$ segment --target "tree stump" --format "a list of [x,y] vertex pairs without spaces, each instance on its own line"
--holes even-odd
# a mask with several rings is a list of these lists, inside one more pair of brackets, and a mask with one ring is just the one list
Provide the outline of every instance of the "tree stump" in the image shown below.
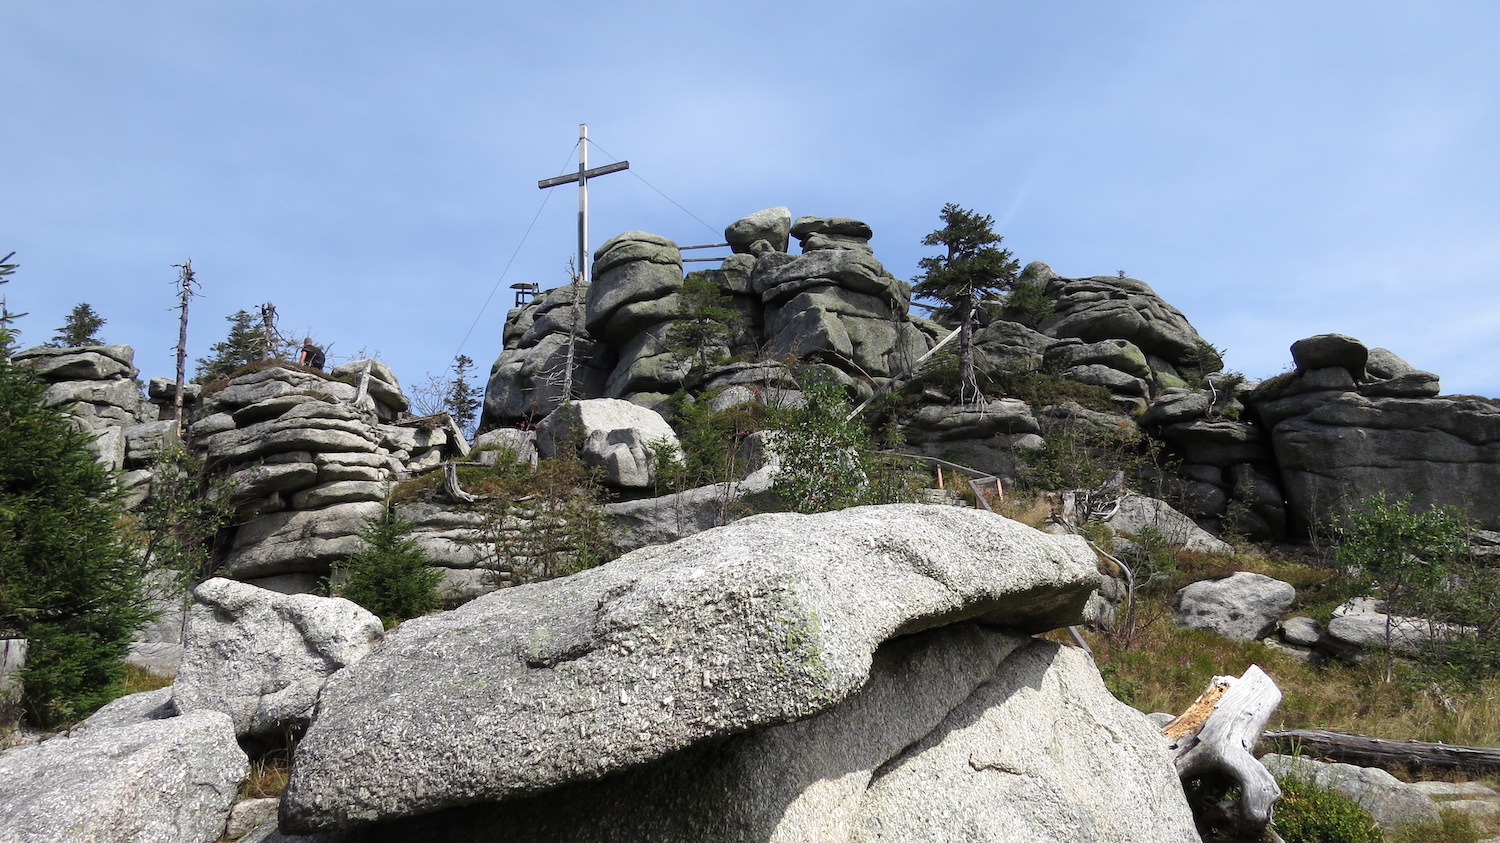
[[18,727],[22,712],[22,687],[19,674],[25,665],[28,643],[27,639],[0,639],[0,729],[13,729]]
[[1270,822],[1272,807],[1282,794],[1275,780],[1251,752],[1283,696],[1277,686],[1258,666],[1252,665],[1242,677],[1215,676],[1202,694],[1181,715],[1162,728],[1171,743],[1174,763],[1182,781],[1214,777],[1239,785],[1242,793],[1236,798],[1201,807],[1211,821],[1230,821],[1248,832],[1261,833]]

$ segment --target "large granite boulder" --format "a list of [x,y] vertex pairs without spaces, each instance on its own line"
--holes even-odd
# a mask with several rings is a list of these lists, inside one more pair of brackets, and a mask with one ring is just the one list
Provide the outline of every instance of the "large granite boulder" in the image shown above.
[[1173,607],[1173,620],[1178,626],[1208,631],[1233,640],[1255,640],[1270,634],[1283,614],[1290,608],[1295,599],[1295,588],[1289,584],[1260,574],[1248,572],[1238,572],[1226,578],[1193,583],[1176,592]]
[[577,448],[586,465],[603,469],[606,484],[627,488],[651,488],[655,481],[653,443],[662,443],[673,451],[680,451],[680,445],[675,433],[662,417],[655,412],[623,400],[606,398],[571,402],[548,416],[537,429],[537,447],[542,456],[552,458],[565,448]]
[[1110,697],[1088,657],[1081,652],[968,622],[900,638],[874,653],[868,681],[842,704],[814,717],[695,747],[651,765],[512,802],[474,805],[336,834],[341,843],[450,843],[501,838],[518,843],[756,843],[763,841],[870,843],[877,841],[1026,841],[1030,843],[1195,842],[1192,819],[1160,733],[1145,717]]
[[1117,536],[1117,544],[1122,541],[1129,545],[1131,537],[1141,537],[1152,531],[1170,547],[1196,552],[1217,553],[1231,553],[1232,547],[1199,527],[1193,520],[1162,500],[1137,494],[1127,494],[1120,497],[1118,505],[1104,522]]
[[730,735],[809,717],[839,705],[866,683],[875,651],[889,639],[968,619],[1024,634],[1076,622],[1099,579],[1092,551],[1077,537],[1053,537],[987,512],[897,504],[807,516],[788,514],[755,516],[666,546],[635,551],[609,564],[565,578],[495,592],[448,613],[408,621],[377,651],[329,680],[316,719],[299,747],[281,814],[286,829],[307,832],[410,816],[457,805],[512,799],[629,769]]
[[769,264],[758,263],[752,281],[755,290],[767,305],[783,303],[808,288],[834,286],[886,300],[897,300],[897,307],[904,307],[903,302],[909,302],[910,292],[908,285],[888,273],[880,262],[870,255],[860,251],[840,249],[827,249],[808,252],[784,262]]
[[774,487],[774,469],[755,473],[741,481],[723,482],[658,497],[605,504],[605,508],[616,528],[616,545],[624,550],[669,543],[729,523],[746,511],[771,509],[779,502]]
[[189,609],[182,661],[173,687],[172,704],[182,713],[211,709],[229,715],[239,736],[273,737],[307,723],[324,682],[333,673],[367,655],[384,636],[380,619],[348,600],[303,594],[289,596],[223,578],[206,580],[194,589],[195,604]]
[[804,253],[821,250],[842,249],[853,250],[871,254],[872,250],[868,244],[873,235],[871,227],[862,221],[844,217],[822,217],[806,215],[800,217],[792,224],[790,233],[797,238]]
[[1342,334],[1324,334],[1295,341],[1291,347],[1292,357],[1298,371],[1303,372],[1333,367],[1340,367],[1346,370],[1355,381],[1362,380],[1365,375],[1369,350],[1358,340]]
[[757,251],[754,244],[762,242],[766,244],[759,250],[787,252],[792,221],[789,209],[783,205],[751,214],[731,224],[724,230],[725,238],[734,253],[753,253]]
[[[976,366],[983,370],[1009,373],[1034,371],[1040,369],[1047,349],[1056,340],[1018,322],[996,319],[978,328],[973,334],[973,345],[976,356]],[[944,330],[941,335],[946,336],[949,330]]]
[[927,405],[922,407],[911,421],[911,428],[907,435],[908,441],[915,444],[966,439],[986,439],[999,435],[1037,434],[1040,428],[1030,406],[1021,400],[1007,398],[990,401],[982,405]]
[[0,843],[39,843],[43,841],[109,841],[113,843],[213,843],[222,835],[239,785],[249,771],[248,759],[236,741],[229,717],[216,712],[206,711],[124,727],[96,727],[0,753]]
[[[487,387],[481,426],[514,423],[518,421],[538,419],[558,408],[565,400],[563,377],[568,363],[570,336],[565,330],[545,334],[532,346],[506,350],[494,361]],[[609,347],[584,333],[573,339],[574,387],[576,394],[595,396],[602,395],[605,383],[614,364],[614,354]]]
[[220,569],[223,575],[243,579],[293,573],[328,574],[331,564],[359,551],[363,546],[358,534],[364,524],[383,515],[385,506],[377,500],[347,503],[339,503],[313,510],[288,510],[260,516],[239,527]]

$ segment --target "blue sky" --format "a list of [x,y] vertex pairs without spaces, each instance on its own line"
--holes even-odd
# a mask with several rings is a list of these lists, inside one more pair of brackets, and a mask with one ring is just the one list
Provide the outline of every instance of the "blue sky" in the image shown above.
[[172,374],[174,264],[191,257],[204,294],[193,302],[192,355],[224,337],[226,314],[274,301],[287,333],[313,333],[339,359],[377,351],[407,384],[441,373],[461,351],[486,370],[497,354],[512,282],[564,283],[574,244],[576,190],[538,191],[535,181],[571,169],[578,123],[589,123],[594,165],[627,158],[633,169],[591,183],[593,246],[621,230],[644,229],[687,243],[715,242],[728,222],[767,206],[868,220],[877,255],[895,275],[911,279],[946,201],[990,214],[1019,261],[1044,260],[1066,277],[1126,272],[1149,283],[1248,375],[1262,378],[1287,368],[1291,341],[1324,331],[1350,334],[1441,375],[1445,392],[1500,396],[1500,50],[1500,5],[1493,2],[979,2],[525,4],[320,0],[138,0],[128,3],[0,0],[0,252],[15,250],[22,269],[3,290],[29,344],[46,341],[76,302],[90,302],[106,319],[105,340],[134,344],[143,377]]

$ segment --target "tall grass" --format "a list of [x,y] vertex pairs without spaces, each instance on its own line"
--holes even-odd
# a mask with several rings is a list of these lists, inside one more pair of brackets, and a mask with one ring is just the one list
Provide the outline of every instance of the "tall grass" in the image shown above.
[[1331,661],[1316,666],[1304,656],[1257,642],[1236,642],[1206,632],[1176,628],[1170,623],[1164,597],[1154,597],[1161,620],[1146,627],[1129,649],[1113,645],[1106,635],[1085,633],[1106,683],[1117,697],[1140,710],[1179,713],[1193,701],[1214,675],[1240,675],[1252,664],[1257,664],[1275,680],[1284,697],[1269,729],[1322,729],[1351,732],[1395,740],[1415,740],[1484,746],[1500,746],[1500,677],[1487,677],[1464,687],[1434,687],[1430,677],[1415,666],[1401,666],[1394,682],[1386,683],[1379,664],[1348,665]]

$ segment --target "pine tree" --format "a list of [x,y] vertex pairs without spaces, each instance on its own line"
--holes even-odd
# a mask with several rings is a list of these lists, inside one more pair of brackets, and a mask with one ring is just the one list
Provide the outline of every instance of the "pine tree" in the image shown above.
[[466,355],[456,355],[454,365],[455,377],[449,384],[449,390],[445,400],[445,407],[450,416],[466,436],[471,436],[483,398],[483,393],[468,382],[468,374],[473,367],[474,361]]
[[65,324],[60,327],[47,345],[51,347],[70,348],[85,346],[103,345],[104,341],[96,335],[98,331],[107,321],[99,316],[88,303],[78,303],[66,318]]
[[745,317],[731,307],[732,297],[724,293],[717,283],[706,277],[690,275],[685,280],[679,291],[680,300],[672,322],[665,336],[670,350],[695,357],[694,371],[700,374],[721,357]]
[[257,317],[246,311],[240,310],[225,319],[232,324],[225,340],[214,344],[210,348],[210,358],[198,358],[198,370],[193,382],[205,383],[228,375],[237,369],[251,362],[263,359],[266,355],[265,338],[262,326]]
[[400,621],[422,615],[439,607],[438,587],[443,577],[412,536],[413,524],[393,517],[384,517],[367,522],[359,534],[365,548],[336,564],[336,592],[380,617],[388,628]]
[[993,232],[994,220],[948,202],[939,214],[945,226],[924,237],[922,245],[946,247],[945,254],[921,259],[918,265],[925,271],[914,280],[913,294],[943,302],[948,314],[959,319],[959,371],[961,400],[982,400],[975,373],[972,338],[975,308],[982,299],[1011,288],[1017,281],[1019,266],[1009,251],[998,247],[1003,238]]
[[[143,568],[118,527],[125,510],[113,479],[90,450],[90,438],[54,410],[41,408],[45,384],[0,357],[0,638],[16,637],[29,639],[28,665],[22,677],[28,714],[37,725],[54,726],[82,716],[109,699],[123,674],[123,660],[132,632],[149,617],[143,597]],[[10,331],[0,334],[0,343],[9,348]]]

